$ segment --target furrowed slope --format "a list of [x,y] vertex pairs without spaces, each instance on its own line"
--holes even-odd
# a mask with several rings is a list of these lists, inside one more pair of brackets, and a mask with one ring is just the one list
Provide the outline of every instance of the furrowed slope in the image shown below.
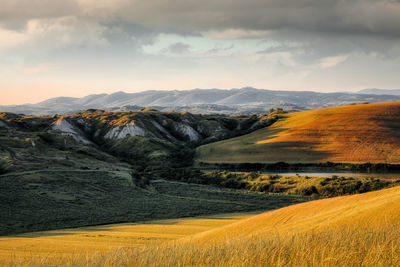
[[282,161],[290,163],[309,163],[330,161],[335,162],[358,163],[368,162],[375,163],[400,163],[400,102],[390,102],[392,103],[364,104],[322,109],[288,114],[286,118],[267,128],[256,131],[247,135],[199,147],[196,158],[198,162],[213,163],[242,163],[247,162],[256,163],[270,163]]

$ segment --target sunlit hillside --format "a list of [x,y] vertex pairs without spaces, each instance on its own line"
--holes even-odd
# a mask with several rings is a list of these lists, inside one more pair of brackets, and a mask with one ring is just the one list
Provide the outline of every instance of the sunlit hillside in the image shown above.
[[217,266],[345,266],[400,266],[400,187],[363,194],[315,201],[288,207],[252,217],[243,221],[225,227],[200,234],[179,244],[171,261],[186,264],[203,265],[211,262]]
[[202,146],[197,149],[197,161],[208,163],[238,163],[249,162],[270,163],[282,161],[290,163],[307,163],[331,161],[335,162],[358,163],[368,162],[375,163],[400,163],[400,102],[393,102],[389,103],[353,105],[315,110],[288,114],[286,118],[279,121],[271,126],[240,137]]
[[362,194],[325,199],[313,201],[291,206],[261,214],[217,230],[198,235],[192,240],[201,241],[217,241],[234,236],[247,237],[252,237],[267,234],[309,233],[318,234],[337,228],[341,228],[349,230],[359,228],[369,229],[380,228],[377,226],[392,225],[400,226],[400,187],[388,189]]
[[284,208],[254,216],[232,224],[178,240],[173,242],[149,245],[142,248],[124,249],[96,257],[69,258],[59,259],[41,258],[26,262],[25,266],[47,265],[54,266],[236,266],[400,266],[400,187],[388,189],[363,194],[313,201]]
[[18,263],[35,259],[42,259],[47,257],[57,259],[64,258],[71,258],[84,256],[89,257],[100,254],[104,254],[111,250],[117,250],[122,248],[139,247],[157,243],[166,242],[227,225],[233,223],[260,213],[261,212],[247,212],[245,213],[233,213],[175,219],[157,220],[135,223],[130,223],[106,225],[64,229],[5,236],[0,237],[0,266],[9,263]]

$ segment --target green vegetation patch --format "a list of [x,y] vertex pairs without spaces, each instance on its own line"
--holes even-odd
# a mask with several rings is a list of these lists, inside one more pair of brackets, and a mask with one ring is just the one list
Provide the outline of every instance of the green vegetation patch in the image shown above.
[[15,172],[0,176],[0,234],[7,234],[102,224],[195,216],[200,215],[257,210],[269,210],[308,200],[304,198],[288,196],[270,196],[252,192],[242,191],[156,179],[149,179],[138,173],[124,170],[118,171],[84,170],[50,170]]
[[166,169],[157,173],[165,179],[175,180],[185,182],[219,186],[224,188],[245,189],[251,191],[266,193],[275,193],[285,195],[293,195],[323,197],[330,197],[368,192],[378,190],[389,187],[400,185],[400,179],[378,179],[373,177],[359,178],[331,176],[333,177],[315,177],[295,175],[290,175],[264,174],[260,172],[243,172],[213,171],[203,172],[199,170],[195,170],[186,168],[180,169]]

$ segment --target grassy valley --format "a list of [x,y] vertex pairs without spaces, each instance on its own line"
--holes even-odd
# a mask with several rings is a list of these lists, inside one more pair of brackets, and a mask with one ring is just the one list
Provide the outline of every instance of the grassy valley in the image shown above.
[[400,74],[400,0],[365,0],[347,1],[289,0],[214,1],[138,0],[0,0],[0,267],[326,267],[400,267]]
[[[62,265],[155,266],[200,265],[307,266],[317,262],[324,266],[343,264],[349,266],[380,265],[387,260],[392,266],[400,262],[394,255],[400,248],[397,220],[400,177],[383,178],[371,177],[284,175],[252,170],[318,168],[341,168],[349,170],[394,170],[398,168],[399,141],[397,132],[400,103],[354,105],[288,114],[278,110],[262,115],[228,117],[220,115],[195,115],[188,113],[165,113],[152,109],[145,109],[139,112],[109,112],[93,110],[66,116],[35,117],[8,113],[0,113],[0,235],[0,254],[10,266]],[[242,212],[228,220],[226,216],[213,217],[212,222],[203,219],[178,219],[174,221],[153,221],[225,213]],[[11,250],[16,246],[37,253],[37,257],[31,257],[19,250]],[[252,217],[242,213],[250,211],[268,212]],[[86,244],[92,244],[79,255],[73,252]],[[36,232],[70,227],[85,227],[77,229]],[[184,223],[192,221],[201,224],[188,228]],[[23,258],[11,258],[14,252]],[[127,223],[122,225],[106,225],[112,223]],[[37,250],[36,245],[41,245],[43,250]],[[146,221],[143,225],[131,224]],[[94,225],[102,225],[95,228],[86,228]]]
[[232,190],[200,185],[153,179],[144,183],[140,180],[131,175],[130,171],[62,170],[45,170],[41,171],[29,171],[21,173],[12,173],[0,176],[1,182],[0,189],[2,193],[0,199],[0,224],[1,234],[6,234],[82,226],[124,222],[131,222],[155,219],[175,218],[227,212],[234,212],[256,210],[268,210],[308,200],[307,198],[283,196],[271,196],[242,191]]
[[193,216],[207,214],[256,210],[268,210],[308,200],[307,198],[283,196],[278,197],[228,189],[171,181],[157,174],[160,169],[173,170],[177,167],[190,166],[194,149],[199,144],[245,133],[266,125],[275,119],[270,116],[232,117],[194,115],[187,113],[164,113],[151,109],[146,109],[140,112],[118,112],[114,113],[92,110],[68,116],[35,117],[8,113],[0,113],[0,181],[0,234],[8,234],[91,225]]

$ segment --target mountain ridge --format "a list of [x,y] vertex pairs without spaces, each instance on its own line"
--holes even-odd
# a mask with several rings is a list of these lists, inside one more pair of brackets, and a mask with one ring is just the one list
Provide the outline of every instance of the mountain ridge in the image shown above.
[[371,88],[367,88],[369,89],[365,89],[358,91],[358,93],[362,94],[366,94],[383,95],[400,95],[400,89],[385,89]]
[[[154,107],[162,111],[186,111],[194,113],[209,114],[213,113],[230,114],[237,114],[266,113],[271,108],[283,107],[287,111],[297,111],[328,107],[339,106],[355,103],[371,102],[369,103],[400,101],[400,95],[386,95],[351,93],[324,93],[309,91],[279,91],[273,90],[259,89],[248,87],[239,89],[201,89],[164,91],[160,90],[152,90],[134,93],[126,93],[121,91],[110,94],[94,94],[79,98],[75,97],[59,97],[53,98],[34,104],[0,106],[0,111],[36,115],[71,114],[89,109],[104,109],[108,111],[129,110],[133,107],[141,108],[150,107]],[[203,105],[214,105],[215,109],[211,109]]]

